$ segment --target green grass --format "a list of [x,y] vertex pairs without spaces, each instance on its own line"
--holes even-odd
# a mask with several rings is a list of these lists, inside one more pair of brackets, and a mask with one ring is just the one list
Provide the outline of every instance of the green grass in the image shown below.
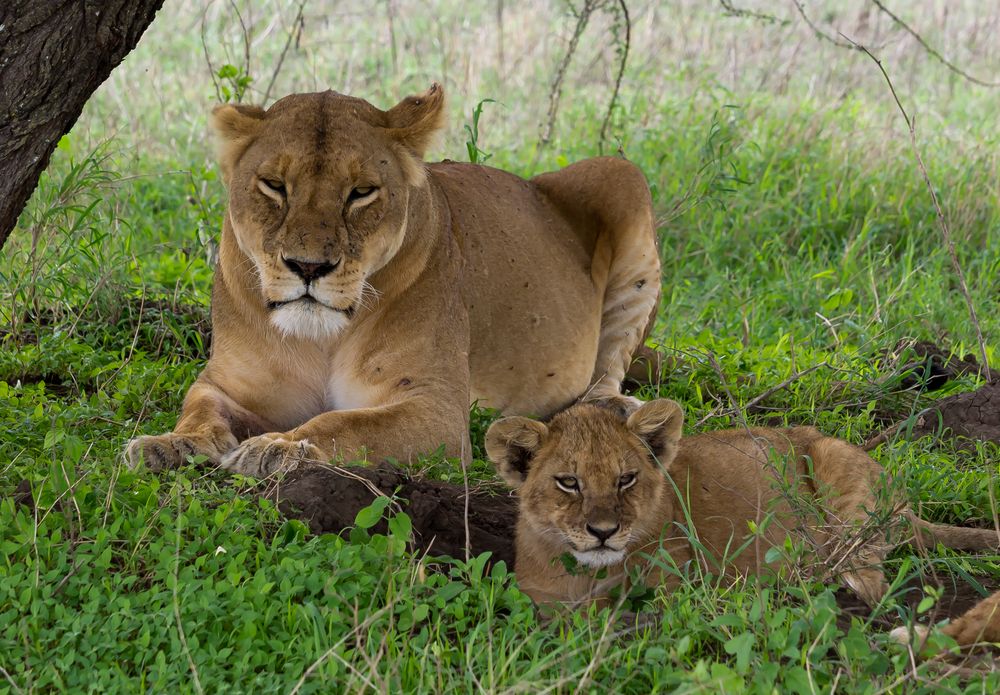
[[[605,616],[579,615],[541,624],[507,567],[484,572],[482,558],[456,563],[411,555],[405,518],[397,516],[387,537],[359,529],[346,538],[310,536],[253,495],[253,487],[193,466],[160,475],[127,471],[119,458],[124,443],[135,434],[168,431],[206,357],[213,249],[226,200],[205,134],[206,114],[217,92],[202,61],[201,2],[170,1],[137,50],[90,102],[75,129],[60,146],[0,260],[0,691],[985,692],[1000,690],[998,674],[948,675],[932,665],[914,666],[906,650],[886,643],[878,622],[847,619],[835,605],[833,591],[803,574],[735,583],[693,571],[679,591],[649,598],[643,607],[660,618],[657,627],[619,635],[622,625]],[[751,424],[815,423],[827,432],[861,443],[888,423],[887,411],[916,413],[935,398],[979,386],[964,376],[941,393],[898,392],[903,360],[890,353],[900,340],[919,337],[964,354],[977,352],[975,335],[906,134],[873,64],[818,40],[800,24],[773,26],[724,16],[712,3],[634,5],[632,58],[614,120],[612,149],[618,146],[647,173],[661,220],[663,298],[652,341],[682,362],[667,380],[641,397],[671,397],[685,405],[689,433],[742,423],[735,410],[791,378],[746,415]],[[546,117],[550,79],[573,22],[562,3],[507,3],[504,69],[492,54],[498,40],[493,7],[401,2],[327,16],[308,8],[302,41],[287,56],[272,95],[329,86],[386,104],[441,79],[451,96],[452,123],[437,155],[465,159],[472,111],[485,98],[476,129],[477,157],[525,175],[597,153],[616,50],[609,18],[597,17],[568,73],[554,141],[537,150],[538,126]],[[1000,138],[995,127],[995,91],[975,89],[930,59],[896,30],[866,36],[859,17],[831,2],[815,19],[878,45],[908,108],[918,113],[918,140],[957,243],[989,353],[997,365],[999,317],[995,279],[1000,276]],[[996,445],[967,449],[940,437],[892,441],[874,452],[907,497],[930,520],[991,525],[1000,495]],[[295,12],[281,3],[240,5],[255,41],[248,73],[241,68],[240,27],[228,4],[210,5],[203,24],[216,73],[223,63],[249,74],[248,99],[261,98]],[[975,4],[957,2],[950,21],[940,23],[933,7],[907,9],[907,16],[948,53],[986,75],[997,60]],[[917,557],[905,547],[886,563],[891,582],[939,573],[989,585],[1000,581],[1000,557],[946,553]],[[473,483],[495,483],[480,446],[492,413],[475,411]],[[432,454],[417,466],[425,476],[461,480],[455,464]],[[897,596],[885,604],[881,616],[897,622],[913,619]],[[35,509],[15,503],[15,489],[28,480]]]

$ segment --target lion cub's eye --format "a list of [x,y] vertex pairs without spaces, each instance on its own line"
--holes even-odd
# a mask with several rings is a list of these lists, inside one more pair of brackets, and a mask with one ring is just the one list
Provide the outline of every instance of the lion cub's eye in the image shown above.
[[556,476],[555,479],[557,486],[564,491],[572,493],[579,492],[579,482],[575,476]]
[[361,187],[357,187],[352,189],[349,194],[347,200],[348,203],[365,200],[374,194],[378,190],[377,187],[371,186],[363,186]]
[[635,473],[627,473],[620,476],[619,481],[619,489],[623,490],[628,488],[634,485],[636,481],[637,477]]

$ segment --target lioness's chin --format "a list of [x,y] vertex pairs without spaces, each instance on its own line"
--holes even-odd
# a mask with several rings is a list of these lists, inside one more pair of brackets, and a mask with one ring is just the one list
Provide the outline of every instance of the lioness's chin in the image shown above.
[[284,335],[317,340],[333,338],[346,328],[350,320],[345,312],[332,309],[317,302],[300,300],[285,304],[272,310],[270,317],[271,321]]
[[573,555],[580,564],[590,567],[597,568],[618,564],[624,561],[626,554],[624,550],[616,550],[609,548],[601,548],[596,550],[584,551],[572,551]]

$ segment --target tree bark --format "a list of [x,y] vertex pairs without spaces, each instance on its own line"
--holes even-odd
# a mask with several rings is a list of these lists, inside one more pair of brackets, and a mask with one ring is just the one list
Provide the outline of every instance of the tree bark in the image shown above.
[[5,243],[59,140],[75,123],[90,96],[134,47],[162,5],[164,0],[4,0],[0,5],[0,248]]

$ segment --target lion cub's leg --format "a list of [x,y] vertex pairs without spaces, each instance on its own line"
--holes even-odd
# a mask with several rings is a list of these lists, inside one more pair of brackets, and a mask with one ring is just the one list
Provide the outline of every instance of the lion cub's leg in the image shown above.
[[827,541],[821,552],[834,574],[839,575],[868,605],[876,605],[889,590],[881,565],[891,546],[888,540],[884,523],[876,520],[871,515],[881,508],[876,492],[884,483],[883,469],[862,450],[844,441],[828,437],[823,437],[812,442],[805,453],[810,457],[816,489],[829,526],[821,530]]
[[[1000,592],[996,592],[978,603],[972,608],[942,628],[942,633],[954,639],[960,648],[965,649],[985,643],[1000,643]],[[890,636],[898,642],[905,644],[909,642],[910,632],[907,627],[897,627],[890,632]],[[912,629],[917,642],[925,641],[930,630],[924,625],[913,625]]]
[[125,451],[125,462],[133,468],[142,463],[153,472],[182,465],[189,456],[205,455],[211,464],[218,464],[223,456],[235,448],[240,440],[268,429],[258,417],[240,406],[213,385],[199,380],[192,386],[185,399],[181,415],[173,432],[160,435],[142,436],[132,439],[127,445]]

